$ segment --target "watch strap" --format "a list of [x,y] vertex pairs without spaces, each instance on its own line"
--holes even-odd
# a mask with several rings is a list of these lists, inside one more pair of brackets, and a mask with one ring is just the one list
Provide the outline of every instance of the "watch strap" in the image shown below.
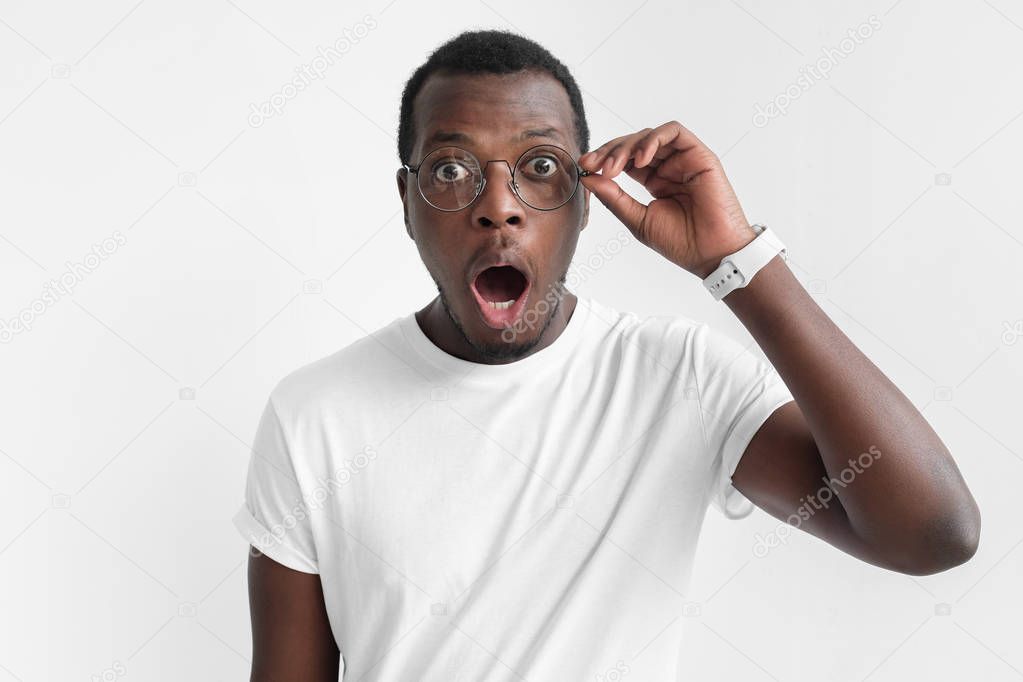
[[758,233],[754,239],[740,250],[723,258],[718,268],[703,280],[705,287],[715,300],[719,300],[732,291],[746,286],[756,273],[778,254],[785,258],[785,246],[773,231],[762,225],[752,225],[754,231]]

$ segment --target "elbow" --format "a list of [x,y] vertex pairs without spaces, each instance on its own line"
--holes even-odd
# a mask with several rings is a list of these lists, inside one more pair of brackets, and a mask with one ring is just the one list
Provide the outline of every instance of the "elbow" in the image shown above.
[[956,513],[936,518],[924,524],[917,535],[918,541],[916,551],[911,553],[912,559],[897,570],[912,575],[923,576],[936,574],[964,564],[976,554],[979,544],[981,528],[981,516],[975,502],[971,499],[967,508]]

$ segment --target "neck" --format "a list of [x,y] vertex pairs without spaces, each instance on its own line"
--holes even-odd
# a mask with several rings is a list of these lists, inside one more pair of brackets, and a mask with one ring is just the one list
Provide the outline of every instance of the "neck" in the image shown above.
[[483,364],[507,364],[531,355],[551,345],[565,330],[574,311],[578,300],[576,296],[566,290],[551,318],[535,343],[517,355],[496,357],[470,343],[445,309],[439,295],[426,306],[415,313],[416,320],[424,333],[434,345],[451,355],[467,361]]

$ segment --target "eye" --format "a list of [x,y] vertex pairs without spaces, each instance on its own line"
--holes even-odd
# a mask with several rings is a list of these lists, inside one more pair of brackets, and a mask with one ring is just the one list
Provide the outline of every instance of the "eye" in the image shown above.
[[530,159],[526,162],[524,167],[529,174],[542,178],[549,177],[557,173],[559,169],[558,161],[555,157],[547,155],[540,155]]
[[464,164],[454,160],[448,160],[437,163],[433,167],[432,176],[435,181],[442,183],[455,183],[463,181],[469,178],[473,174]]

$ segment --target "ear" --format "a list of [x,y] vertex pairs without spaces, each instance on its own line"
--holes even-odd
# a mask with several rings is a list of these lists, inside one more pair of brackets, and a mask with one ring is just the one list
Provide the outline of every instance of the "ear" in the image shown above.
[[396,174],[396,179],[400,198],[402,203],[403,211],[403,217],[406,231],[411,240],[415,240],[411,227],[408,213],[407,192],[408,194],[407,177],[408,174],[405,168],[399,168]]

